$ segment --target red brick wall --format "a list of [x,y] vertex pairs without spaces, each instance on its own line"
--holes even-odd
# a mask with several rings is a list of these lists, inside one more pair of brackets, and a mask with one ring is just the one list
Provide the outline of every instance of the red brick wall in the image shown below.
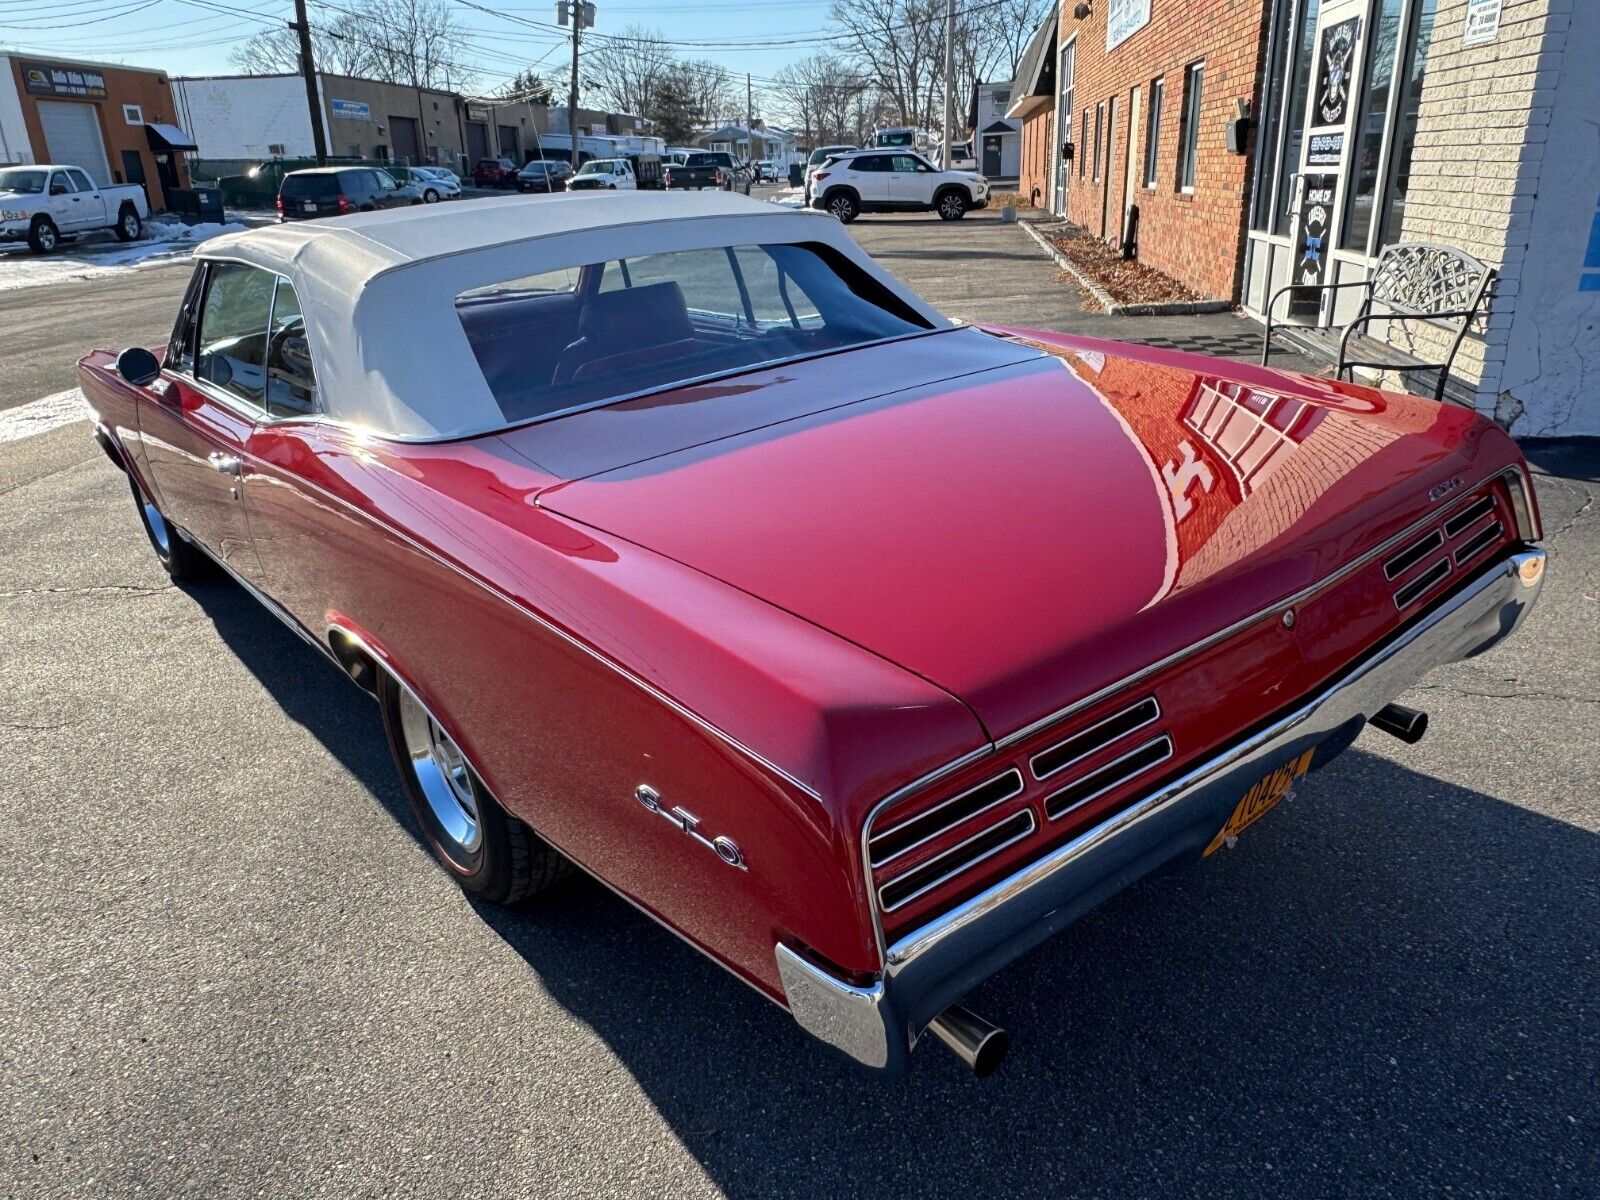
[[[1079,21],[1065,8],[1060,36],[1064,40],[1076,33],[1076,87],[1073,140],[1081,140],[1083,110],[1087,107],[1092,141],[1095,106],[1117,96],[1117,116],[1108,170],[1103,151],[1101,183],[1092,180],[1093,146],[1077,146],[1078,161],[1071,165],[1068,218],[1099,236],[1106,188],[1111,188],[1110,217],[1103,231],[1108,241],[1121,242],[1131,87],[1141,88],[1141,115],[1134,139],[1140,261],[1186,283],[1207,298],[1236,299],[1252,156],[1228,153],[1225,134],[1239,98],[1249,101],[1252,115],[1259,115],[1258,90],[1269,5],[1262,0],[1152,0],[1151,21],[1108,54],[1105,49],[1108,0],[1096,0],[1089,18]],[[1205,61],[1196,180],[1192,194],[1178,191],[1177,177],[1186,65],[1199,60]],[[1160,77],[1166,82],[1160,122],[1156,187],[1146,190],[1141,178],[1151,80]],[[1087,165],[1080,178],[1079,162]]]

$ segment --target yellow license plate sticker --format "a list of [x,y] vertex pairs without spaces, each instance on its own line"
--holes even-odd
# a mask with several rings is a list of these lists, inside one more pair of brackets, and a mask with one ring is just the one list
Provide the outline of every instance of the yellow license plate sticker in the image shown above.
[[1315,748],[1314,747],[1260,780],[1245,794],[1226,823],[1203,852],[1203,856],[1209,856],[1226,844],[1231,844],[1243,830],[1264,816],[1290,794],[1295,784],[1309,769]]

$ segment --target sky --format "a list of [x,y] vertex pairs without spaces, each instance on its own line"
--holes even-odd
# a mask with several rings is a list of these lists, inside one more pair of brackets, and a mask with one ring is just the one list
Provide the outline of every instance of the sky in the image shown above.
[[[293,0],[0,0],[0,49],[164,69],[173,76],[235,73],[229,53],[254,33],[292,19]],[[632,26],[644,26],[681,45],[676,48],[685,57],[713,58],[735,74],[753,73],[757,90],[787,63],[827,47],[827,0],[598,0],[595,34],[619,33]],[[473,46],[467,61],[482,69],[479,90],[490,91],[524,64],[545,74],[569,61],[565,32],[555,28],[555,2],[450,0]],[[360,0],[309,0],[311,24],[360,7]]]

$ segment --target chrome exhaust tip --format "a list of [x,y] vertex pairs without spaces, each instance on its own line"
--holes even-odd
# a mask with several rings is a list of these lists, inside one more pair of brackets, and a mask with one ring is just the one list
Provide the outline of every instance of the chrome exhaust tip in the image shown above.
[[1409,744],[1415,744],[1422,739],[1428,728],[1428,717],[1426,713],[1397,704],[1390,703],[1372,717],[1369,724]]
[[988,1022],[960,1004],[953,1004],[932,1020],[927,1028],[969,1067],[977,1077],[985,1077],[997,1069],[1009,1050],[1009,1038],[1004,1030]]

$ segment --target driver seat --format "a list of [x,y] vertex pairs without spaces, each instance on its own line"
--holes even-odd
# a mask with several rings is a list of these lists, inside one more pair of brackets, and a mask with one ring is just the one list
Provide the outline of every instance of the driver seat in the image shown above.
[[584,306],[578,320],[579,337],[569,344],[559,356],[552,377],[552,385],[559,385],[639,363],[684,356],[700,350],[682,290],[676,281],[665,282],[596,293]]

